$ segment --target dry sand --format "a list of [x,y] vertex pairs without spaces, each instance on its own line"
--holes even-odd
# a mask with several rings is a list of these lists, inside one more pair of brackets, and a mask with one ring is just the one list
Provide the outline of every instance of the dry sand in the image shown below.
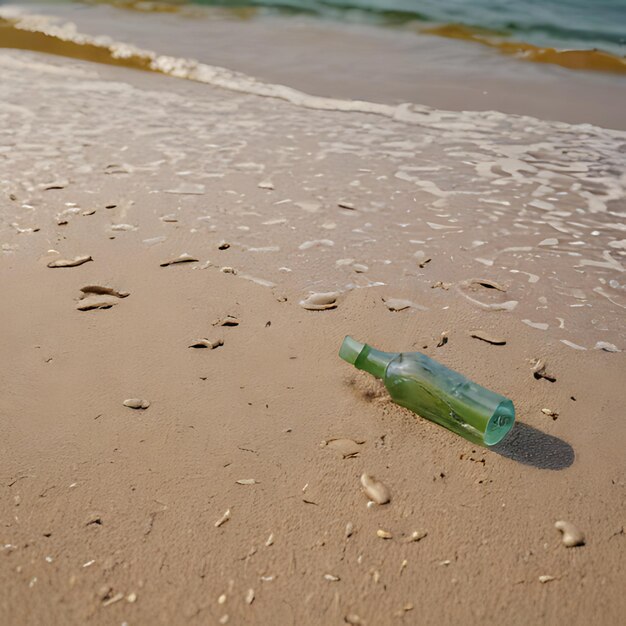
[[[4,624],[563,624],[619,624],[626,610],[624,508],[626,471],[623,396],[625,354],[592,349],[597,341],[625,345],[619,290],[623,252],[613,225],[624,207],[619,177],[621,135],[588,127],[545,125],[529,118],[426,116],[419,125],[365,114],[318,111],[159,76],[5,51],[0,57],[5,97],[0,103],[1,365],[0,613]],[[514,400],[519,423],[499,449],[481,449],[389,402],[377,383],[339,360],[337,349],[347,333],[385,350],[420,350]],[[378,477],[391,491],[391,503],[368,507],[359,479],[363,471]],[[307,311],[298,304],[311,291],[341,291],[333,310]],[[585,546],[564,547],[556,520],[573,522],[585,535]],[[533,358],[543,358],[557,382],[532,377]],[[392,313],[382,299],[403,298],[420,305]],[[112,308],[77,311],[86,298],[104,298]],[[465,283],[474,277],[503,282],[506,292]],[[91,255],[81,266],[50,268],[48,262]],[[507,341],[495,346],[469,336],[476,328]],[[528,204],[569,189],[558,207]],[[201,338],[224,341],[214,349],[188,348]],[[186,252],[198,261],[160,266]],[[130,398],[151,403],[143,410],[123,406]],[[478,306],[516,301],[514,311]],[[571,256],[570,242],[580,240],[585,253]],[[336,436],[353,440],[340,446],[323,444]],[[485,205],[455,189],[496,201]],[[238,325],[214,324],[230,315]],[[443,330],[449,342],[437,348]]]

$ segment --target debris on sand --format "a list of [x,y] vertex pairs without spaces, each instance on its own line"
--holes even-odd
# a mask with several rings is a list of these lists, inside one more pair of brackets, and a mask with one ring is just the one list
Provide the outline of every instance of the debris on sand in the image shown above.
[[160,265],[162,267],[171,266],[169,265],[177,264],[195,262],[199,260],[192,256],[187,253],[183,253],[177,257],[161,262]]
[[484,331],[480,330],[474,330],[470,332],[470,336],[472,337],[493,345],[506,345],[506,340],[500,337],[494,336]]
[[80,255],[82,256],[77,256],[72,259],[59,259],[51,261],[47,264],[47,267],[52,268],[57,268],[76,267],[93,260],[90,255]]

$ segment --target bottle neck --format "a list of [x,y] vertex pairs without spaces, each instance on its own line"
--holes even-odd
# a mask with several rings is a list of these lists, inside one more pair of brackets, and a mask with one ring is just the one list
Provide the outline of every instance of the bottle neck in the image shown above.
[[352,364],[357,368],[367,372],[380,379],[384,378],[387,367],[392,360],[398,356],[396,353],[388,353],[377,350],[368,345],[356,341],[350,337],[346,337],[342,345],[340,352],[340,357]]

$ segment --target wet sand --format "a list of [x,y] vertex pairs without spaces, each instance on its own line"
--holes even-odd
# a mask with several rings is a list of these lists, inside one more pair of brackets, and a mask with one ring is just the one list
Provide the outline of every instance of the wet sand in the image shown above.
[[572,71],[561,67],[532,63],[499,54],[479,44],[416,33],[417,28],[387,29],[357,24],[348,25],[297,17],[262,16],[207,7],[182,6],[179,14],[151,12],[148,5],[141,11],[122,10],[106,5],[47,4],[32,6],[31,11],[75,24],[79,32],[94,37],[103,35],[166,55],[195,59],[212,66],[220,66],[248,74],[267,82],[289,85],[313,95],[396,104],[404,102],[418,103],[439,109],[478,111],[492,110],[572,123],[589,123],[611,128],[626,129],[626,117],[623,113],[626,96],[626,78],[623,74]]
[[[152,74],[5,50],[0,55],[3,79],[0,256],[2,347],[0,414],[2,421],[0,611],[7,623],[186,624],[588,623],[618,624],[623,614],[625,437],[621,388],[626,366],[623,353],[593,348],[604,345],[624,348],[622,287],[623,133],[495,114],[457,114],[414,107],[393,118],[380,114],[319,109]],[[336,354],[346,333],[388,351],[419,350],[514,400],[519,424],[498,449],[481,449],[391,403],[375,382],[343,363]],[[391,502],[370,507],[359,478],[365,472],[385,483]],[[338,291],[336,308],[312,312],[298,304],[311,293]],[[568,520],[584,533],[585,546],[566,547],[554,523]],[[543,359],[554,382],[533,375],[534,359]],[[507,343],[497,346],[470,336],[478,329]],[[80,308],[89,297],[103,299],[111,308]],[[417,306],[390,311],[390,298],[409,300]],[[165,265],[183,254],[198,260]],[[338,446],[326,444],[335,437],[353,440]],[[190,347],[205,338],[209,349]]]

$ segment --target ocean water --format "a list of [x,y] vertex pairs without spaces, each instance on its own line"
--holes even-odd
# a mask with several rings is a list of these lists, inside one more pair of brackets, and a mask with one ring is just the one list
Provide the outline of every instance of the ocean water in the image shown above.
[[399,25],[415,21],[465,25],[474,28],[483,29],[540,46],[551,46],[559,48],[600,49],[623,56],[626,51],[626,0],[369,0],[197,0],[201,4],[227,6],[257,6],[280,10],[302,11],[326,17],[347,20],[366,20],[389,25]]
[[[176,10],[186,4],[193,4],[234,9],[254,9],[243,14],[247,18],[275,13],[287,14],[291,13],[312,15],[321,18],[345,22],[362,22],[390,27],[414,27],[419,30],[429,25],[462,25],[467,31],[438,31],[434,34],[484,41],[484,37],[492,37],[562,50],[601,50],[619,57],[626,57],[626,0],[338,0],[193,0],[189,2],[182,0],[88,0],[75,3],[81,5],[107,4],[144,11]],[[31,4],[31,0],[0,0],[0,4]],[[66,4],[69,0],[39,0],[38,4]]]

